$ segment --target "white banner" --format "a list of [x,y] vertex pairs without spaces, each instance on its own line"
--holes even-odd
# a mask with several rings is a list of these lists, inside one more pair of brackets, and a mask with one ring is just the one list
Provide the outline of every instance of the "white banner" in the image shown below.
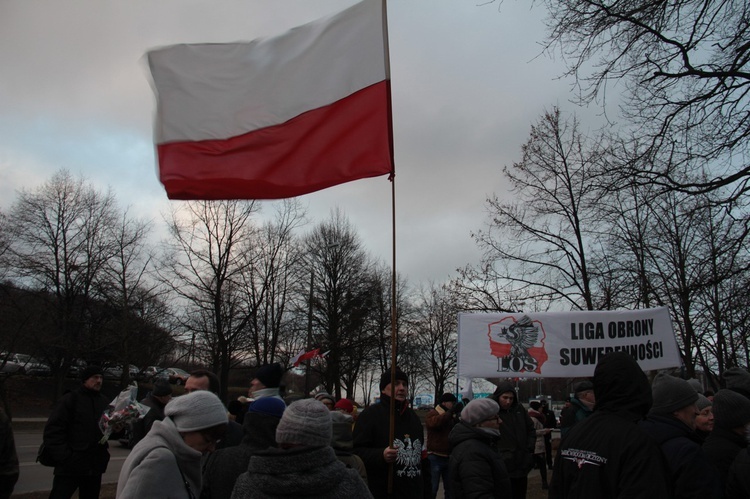
[[679,366],[681,362],[668,309],[662,308],[635,310],[495,314],[481,313],[460,313],[458,319],[458,375],[473,378],[522,377],[592,377],[597,362],[604,354],[614,351],[624,351],[634,357],[644,371]]

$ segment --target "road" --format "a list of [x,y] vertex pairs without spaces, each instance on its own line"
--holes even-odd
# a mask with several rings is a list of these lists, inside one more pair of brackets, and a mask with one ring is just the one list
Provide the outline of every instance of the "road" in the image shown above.
[[[14,435],[20,466],[20,473],[19,480],[15,486],[14,493],[51,490],[53,479],[53,468],[43,466],[35,462],[37,452],[42,440],[42,426],[37,430],[14,430]],[[130,450],[122,447],[113,440],[110,444],[111,458],[106,472],[103,477],[103,483],[113,483],[117,482],[120,470]]]

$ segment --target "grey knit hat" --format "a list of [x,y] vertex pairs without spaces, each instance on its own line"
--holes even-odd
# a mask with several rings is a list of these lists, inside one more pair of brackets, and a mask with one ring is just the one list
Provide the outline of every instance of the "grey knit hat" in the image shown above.
[[321,402],[314,399],[303,399],[292,403],[285,411],[276,429],[276,440],[278,444],[292,444],[319,447],[329,445],[331,440],[332,432],[332,423],[330,410]]
[[750,401],[744,396],[730,389],[721,389],[714,395],[713,408],[715,426],[725,429],[731,429],[741,427],[750,422]]
[[314,399],[322,402],[324,399],[329,400],[333,405],[337,401],[335,401],[332,395],[327,392],[323,391],[316,393]]
[[700,381],[694,378],[692,378],[687,380],[687,381],[693,388],[697,393],[702,394],[704,391],[703,387]]
[[499,405],[495,400],[488,398],[478,398],[480,399],[475,399],[468,403],[461,413],[460,419],[467,424],[473,426],[492,417],[493,415],[497,415],[499,411]]
[[704,409],[713,405],[712,401],[710,400],[702,394],[698,393],[698,400],[696,403],[696,405],[699,411],[701,411]]
[[652,388],[653,404],[650,412],[657,414],[668,414],[693,404],[698,400],[698,394],[695,390],[686,380],[672,376],[663,372],[656,375],[652,383]]
[[335,450],[351,451],[353,447],[353,437],[352,433],[353,417],[350,415],[337,411],[333,411],[330,413],[332,421],[332,430],[331,445]]
[[178,431],[184,432],[197,431],[228,423],[228,417],[227,410],[219,398],[209,391],[201,390],[172,399],[165,407],[165,415],[173,421]]
[[738,367],[734,367],[726,370],[721,374],[726,384],[726,388],[742,394],[746,397],[750,397],[750,373],[743,369]]

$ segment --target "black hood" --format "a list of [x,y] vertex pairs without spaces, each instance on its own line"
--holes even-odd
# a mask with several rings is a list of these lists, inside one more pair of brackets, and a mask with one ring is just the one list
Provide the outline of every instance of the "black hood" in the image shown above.
[[613,352],[603,356],[596,366],[593,381],[596,404],[595,411],[618,412],[630,412],[639,419],[645,417],[652,405],[652,393],[648,379],[635,360],[625,352]]
[[[514,384],[510,381],[502,381],[498,384],[496,389],[490,397],[500,405],[499,400],[500,396],[504,393],[508,392],[512,392],[514,394],[514,398],[513,402],[508,410],[512,410],[514,408],[518,405],[518,396],[516,392]],[[502,406],[501,407],[501,411],[503,411]]]

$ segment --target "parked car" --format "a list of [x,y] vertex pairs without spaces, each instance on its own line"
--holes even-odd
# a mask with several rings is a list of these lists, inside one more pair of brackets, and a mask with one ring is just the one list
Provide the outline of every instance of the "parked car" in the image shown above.
[[[122,367],[118,365],[109,367],[104,370],[103,375],[106,379],[115,379],[119,380],[122,375]],[[129,379],[133,380],[137,379],[140,370],[137,366],[130,364],[128,369]]]
[[0,352],[0,372],[3,374],[24,374],[25,372],[23,365],[16,360],[15,354],[10,354],[6,352]]
[[2,373],[11,374],[9,373],[24,374],[35,376],[47,376],[51,375],[51,371],[50,367],[31,356],[26,354],[0,352],[0,364],[2,364]]
[[156,366],[148,366],[142,371],[139,378],[143,381],[153,382],[160,378],[169,379],[169,373],[167,368]]
[[170,383],[178,385],[184,385],[186,381],[190,375],[189,373],[181,369],[175,368],[170,368],[167,370],[168,374]]
[[16,354],[16,358],[22,362],[26,374],[32,376],[51,376],[51,370],[50,366],[29,355],[23,354]]

